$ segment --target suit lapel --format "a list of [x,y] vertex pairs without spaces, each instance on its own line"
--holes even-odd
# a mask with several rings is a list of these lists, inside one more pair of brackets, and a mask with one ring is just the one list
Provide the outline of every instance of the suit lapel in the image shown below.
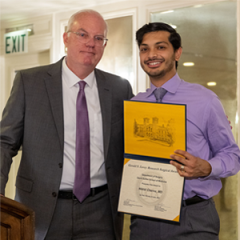
[[[64,132],[63,113],[62,80],[62,59],[60,61],[52,65],[52,68],[48,71],[48,75],[45,79],[45,82],[50,103],[53,116],[57,130],[61,146],[63,149],[64,139]],[[108,150],[110,137],[111,125],[111,119],[112,99],[111,86],[107,83],[109,83],[100,70],[96,69],[95,68],[95,72],[98,90],[101,109],[102,115],[103,133],[104,149],[104,156],[106,161]]]
[[107,159],[107,155],[108,151],[110,137],[111,125],[111,116],[112,102],[112,98],[111,87],[108,80],[106,79],[100,70],[96,69],[95,68],[95,72],[98,90],[100,103],[102,116],[103,132],[104,150],[104,154],[105,160]]
[[62,86],[62,59],[55,64],[53,64],[51,69],[48,71],[48,75],[45,79],[45,82],[50,103],[53,116],[57,130],[60,142],[60,143],[63,150],[64,139],[64,135],[63,114],[63,107]]

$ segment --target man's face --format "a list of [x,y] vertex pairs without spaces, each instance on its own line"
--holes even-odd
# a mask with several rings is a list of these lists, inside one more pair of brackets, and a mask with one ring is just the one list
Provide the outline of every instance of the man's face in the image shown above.
[[140,46],[140,62],[143,69],[149,76],[151,81],[154,82],[159,81],[166,82],[176,74],[175,61],[178,61],[181,55],[181,48],[180,48],[174,52],[174,49],[172,45],[169,41],[170,32],[165,31],[155,31],[157,32],[152,32],[144,34],[143,40]]
[[[67,48],[67,65],[73,70],[80,67],[88,69],[93,70],[100,60],[103,54],[105,46],[97,46],[95,40],[94,42],[94,37],[97,36],[105,37],[106,31],[106,26],[104,21],[98,16],[94,14],[90,13],[82,14],[75,18],[75,20],[72,25],[69,33],[64,33],[64,43]],[[71,32],[77,32],[89,35],[89,41],[85,43],[81,42],[81,37]]]

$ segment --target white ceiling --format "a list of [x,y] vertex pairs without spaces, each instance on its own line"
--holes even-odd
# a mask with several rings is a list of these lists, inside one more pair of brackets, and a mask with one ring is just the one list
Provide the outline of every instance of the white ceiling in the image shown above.
[[114,3],[123,1],[125,0],[67,0],[0,0],[0,12],[1,20],[3,21],[12,19],[19,20],[29,17],[49,14],[52,13],[66,11],[74,9],[87,8],[94,7],[92,6]]

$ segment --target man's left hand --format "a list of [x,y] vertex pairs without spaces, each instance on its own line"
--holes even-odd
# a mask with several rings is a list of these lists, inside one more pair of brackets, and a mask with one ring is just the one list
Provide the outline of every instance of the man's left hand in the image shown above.
[[177,170],[180,176],[188,178],[193,178],[204,177],[208,176],[211,172],[212,168],[208,161],[202,159],[198,157],[196,157],[192,155],[186,151],[178,150],[174,151],[177,155],[174,154],[169,156],[175,161],[170,161],[170,165],[171,164],[176,167]]

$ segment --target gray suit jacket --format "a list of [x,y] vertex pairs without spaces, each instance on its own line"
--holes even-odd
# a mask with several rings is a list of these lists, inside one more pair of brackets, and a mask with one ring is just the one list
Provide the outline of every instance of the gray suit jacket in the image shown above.
[[[62,82],[61,77],[62,59],[58,62],[51,65],[24,70],[17,73],[11,93],[11,95],[3,112],[3,117],[1,123],[1,166],[1,187],[0,192],[4,193],[13,156],[17,154],[18,150],[22,145],[22,157],[16,181],[16,200],[33,209],[36,214],[36,240],[44,239],[52,218],[57,199],[62,173],[64,133],[63,116]],[[123,216],[117,212],[117,208],[123,162],[123,100],[129,99],[133,96],[131,87],[129,82],[117,76],[95,69],[96,78],[98,87],[103,124],[104,151],[106,171],[116,238],[120,239],[121,236]]]

